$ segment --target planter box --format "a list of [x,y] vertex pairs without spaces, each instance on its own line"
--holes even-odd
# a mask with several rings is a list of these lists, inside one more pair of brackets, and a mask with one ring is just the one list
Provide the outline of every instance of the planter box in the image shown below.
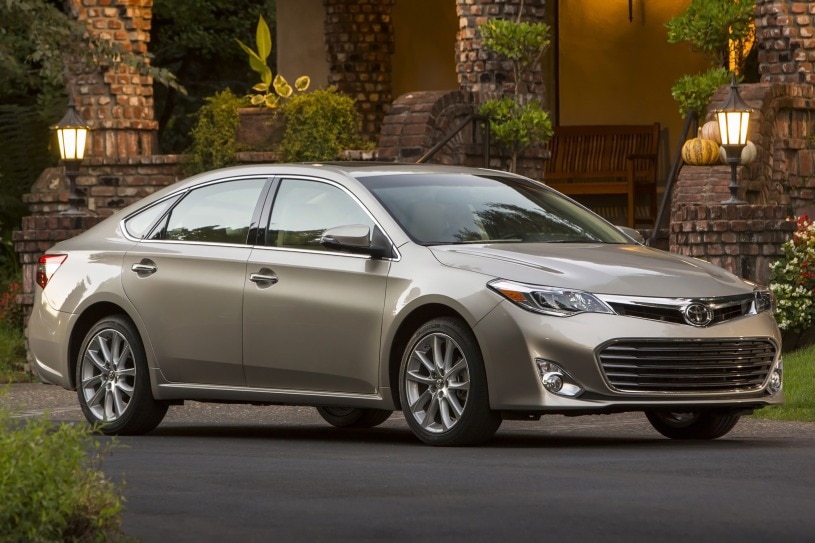
[[242,108],[238,110],[239,122],[236,137],[238,142],[250,150],[263,151],[273,150],[277,148],[282,140],[285,128],[285,119],[282,113],[275,109],[261,108]]

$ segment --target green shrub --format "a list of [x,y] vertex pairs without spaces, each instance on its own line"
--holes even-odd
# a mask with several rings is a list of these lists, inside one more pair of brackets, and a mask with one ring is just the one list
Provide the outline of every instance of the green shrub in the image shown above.
[[286,122],[286,126],[282,142],[278,151],[284,160],[294,162],[336,160],[342,150],[357,148],[362,144],[359,129],[359,120],[354,105],[354,99],[340,93],[333,87],[296,95],[289,99],[282,107]]
[[700,120],[704,120],[712,96],[719,87],[730,82],[731,78],[730,73],[725,68],[717,67],[696,75],[684,75],[677,80],[671,90],[674,99],[678,104],[681,117],[686,117],[691,110],[695,110]]
[[17,277],[10,279],[0,279],[0,383],[26,380],[27,375],[24,371],[26,356],[25,341],[23,331],[23,316],[22,309],[16,302],[16,297],[21,291],[21,283]]
[[241,150],[240,145],[237,141],[237,131],[239,122],[238,109],[247,105],[246,100],[233,94],[230,89],[226,89],[205,100],[205,105],[198,111],[196,123],[191,133],[193,144],[187,151],[189,158],[185,166],[185,174],[190,175],[232,165],[237,163],[237,152]]
[[[725,66],[728,60],[731,43],[743,43],[754,35],[753,24],[755,20],[755,1],[713,0],[691,0],[690,5],[680,14],[670,20],[667,24],[669,43],[688,42],[694,51],[700,51],[708,57],[712,66]],[[739,74],[748,52],[742,47],[737,63]]]
[[113,444],[104,446],[91,437],[92,429],[86,425],[55,425],[44,418],[28,419],[21,423],[14,420],[5,409],[0,410],[0,542],[34,541],[107,541],[121,536],[122,497],[117,487],[103,475],[99,468],[101,458]]

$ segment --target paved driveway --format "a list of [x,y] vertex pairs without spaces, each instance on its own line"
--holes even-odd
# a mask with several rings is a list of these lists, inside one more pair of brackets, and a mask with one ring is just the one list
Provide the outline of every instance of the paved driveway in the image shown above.
[[[722,542],[815,542],[815,424],[773,422],[747,417],[726,437],[712,442],[672,441],[660,437],[639,414],[569,418],[552,416],[535,423],[505,422],[493,441],[481,448],[441,449],[420,445],[398,413],[378,429],[345,432],[326,425],[311,408],[238,406],[189,402],[183,407],[172,407],[164,423],[149,435],[120,438],[120,445],[103,466],[108,476],[126,481],[125,533],[144,541],[355,541],[485,541]],[[16,406],[19,418],[47,413],[56,420],[75,421],[82,418],[73,393],[40,384],[13,385],[0,400],[0,404]]]

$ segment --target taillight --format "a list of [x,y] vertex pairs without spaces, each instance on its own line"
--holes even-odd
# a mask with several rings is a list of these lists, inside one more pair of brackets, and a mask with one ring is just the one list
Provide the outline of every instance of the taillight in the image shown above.
[[36,282],[40,287],[45,288],[49,280],[66,259],[67,255],[47,254],[39,257],[36,275]]

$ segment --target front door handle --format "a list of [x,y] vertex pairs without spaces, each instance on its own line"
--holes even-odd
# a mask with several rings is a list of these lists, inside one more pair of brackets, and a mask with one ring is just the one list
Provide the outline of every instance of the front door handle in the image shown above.
[[257,284],[260,286],[264,287],[276,284],[278,281],[278,277],[270,270],[266,268],[263,268],[257,272],[249,274],[249,280]]

